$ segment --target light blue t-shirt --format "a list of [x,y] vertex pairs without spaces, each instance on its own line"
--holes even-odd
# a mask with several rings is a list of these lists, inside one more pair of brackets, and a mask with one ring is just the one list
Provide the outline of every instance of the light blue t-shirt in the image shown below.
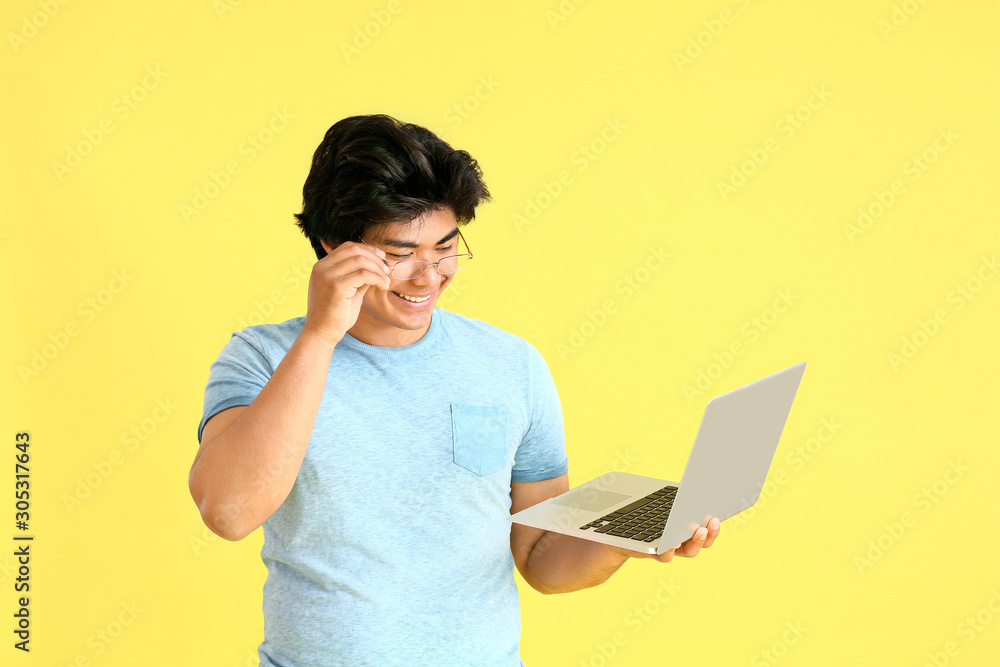
[[[261,665],[281,667],[388,665],[450,665],[519,666],[520,615],[509,536],[510,483],[550,479],[568,471],[561,408],[552,378],[542,356],[525,340],[479,321],[435,308],[428,331],[417,343],[396,348],[370,346],[346,334],[332,355],[326,385],[307,452],[289,496],[263,526],[265,541],[261,554],[268,571],[264,592],[265,638],[259,649]],[[301,331],[305,317],[276,324],[251,326],[234,334],[210,369],[198,439],[208,419],[224,409],[252,403]]]

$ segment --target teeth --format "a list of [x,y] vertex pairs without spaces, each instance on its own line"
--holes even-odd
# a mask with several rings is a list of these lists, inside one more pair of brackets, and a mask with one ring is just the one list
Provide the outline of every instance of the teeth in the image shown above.
[[420,298],[416,297],[412,297],[407,295],[396,292],[396,294],[405,299],[412,302],[417,303],[421,303],[425,301],[431,297],[429,296],[422,297]]

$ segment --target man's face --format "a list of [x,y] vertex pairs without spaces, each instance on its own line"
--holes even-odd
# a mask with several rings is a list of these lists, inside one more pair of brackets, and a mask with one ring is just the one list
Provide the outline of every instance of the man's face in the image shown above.
[[[413,280],[398,280],[392,276],[389,290],[370,287],[364,297],[357,322],[349,331],[355,338],[372,345],[395,347],[412,344],[421,338],[427,331],[436,302],[453,277],[441,275],[432,267]],[[386,252],[385,260],[390,265],[409,260],[424,260],[435,262],[446,256],[462,253],[464,249],[459,249],[457,220],[452,210],[447,208],[428,213],[422,217],[408,223],[375,226],[369,230],[364,241]]]

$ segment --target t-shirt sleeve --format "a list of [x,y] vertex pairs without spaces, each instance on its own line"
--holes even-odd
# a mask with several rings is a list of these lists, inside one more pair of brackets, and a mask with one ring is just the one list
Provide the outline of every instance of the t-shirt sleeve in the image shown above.
[[198,429],[198,439],[200,444],[204,427],[208,420],[223,410],[233,407],[250,405],[266,384],[274,371],[265,355],[259,338],[251,330],[245,330],[234,333],[216,360],[212,363],[205,391],[203,413]]
[[527,364],[529,380],[529,423],[521,443],[516,453],[511,479],[515,482],[527,482],[540,481],[560,476],[568,471],[568,460],[565,449],[564,427],[560,401],[551,374],[543,357],[532,345],[527,344]]

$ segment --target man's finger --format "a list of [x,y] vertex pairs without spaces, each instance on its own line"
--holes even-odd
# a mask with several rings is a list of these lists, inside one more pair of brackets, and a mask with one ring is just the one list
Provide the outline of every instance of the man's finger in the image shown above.
[[671,561],[675,554],[676,548],[674,548],[661,553],[663,554],[654,555],[653,557],[660,562],[666,563]]
[[699,527],[695,532],[692,538],[683,543],[677,554],[681,556],[690,558],[695,556],[699,553],[707,537],[708,531],[703,527]]
[[719,519],[712,517],[708,524],[708,534],[703,547],[704,548],[710,547],[714,542],[720,532],[720,523]]

